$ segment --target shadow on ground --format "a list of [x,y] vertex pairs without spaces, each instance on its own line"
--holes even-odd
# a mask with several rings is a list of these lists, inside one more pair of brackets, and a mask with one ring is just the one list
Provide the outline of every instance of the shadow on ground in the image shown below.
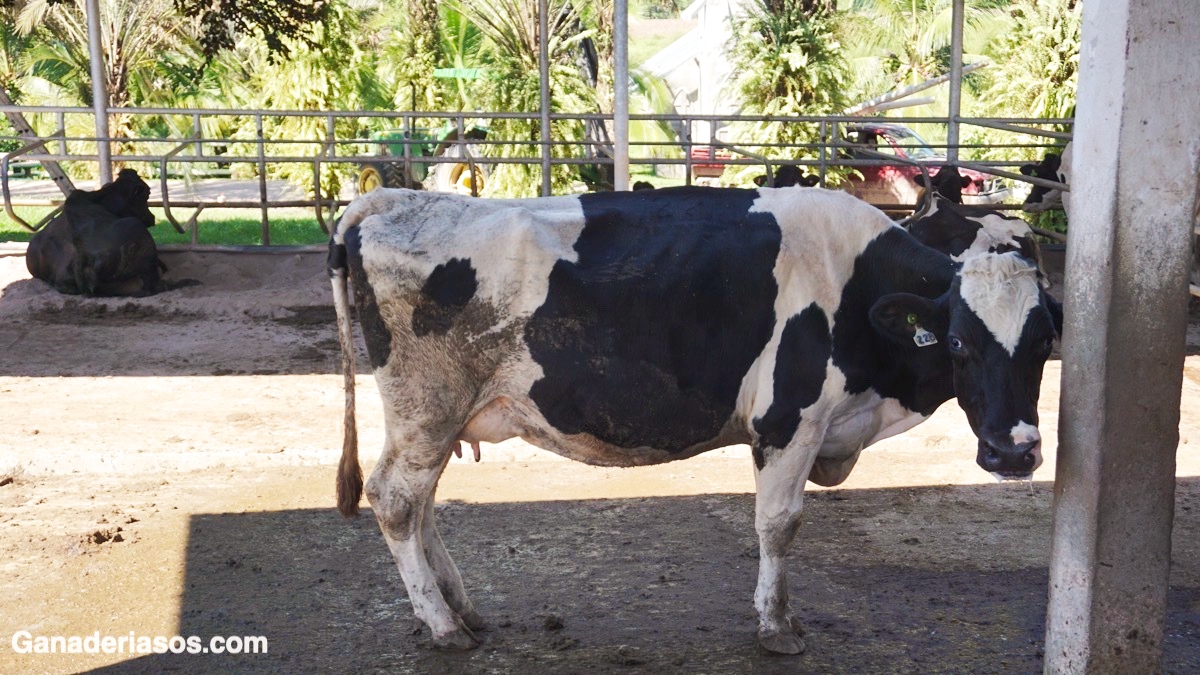
[[[1015,507],[994,495],[1009,486],[815,492],[809,499],[804,528],[789,560],[793,606],[806,622],[808,653],[795,658],[765,654],[753,641],[756,624],[752,601],[757,565],[751,494],[504,504],[447,504],[439,507],[439,525],[479,609],[491,625],[480,649],[462,654],[431,651],[428,634],[412,616],[398,573],[370,514],[345,522],[331,509],[196,516],[192,519],[179,623],[181,635],[267,636],[268,655],[149,655],[100,672],[305,672],[310,671],[452,673],[515,672],[697,672],[720,673],[869,672],[1041,672],[1047,577],[1048,485],[1040,485],[1037,498],[1013,490]],[[1195,673],[1200,666],[1200,588],[1175,588],[1170,595],[1166,671]],[[969,510],[973,522],[998,533],[992,546],[962,545],[954,530],[923,526],[922,503]],[[1028,553],[1008,551],[1011,538],[1032,542]],[[874,529],[865,529],[873,514],[884,517]],[[945,550],[951,560],[943,566],[936,559]]]

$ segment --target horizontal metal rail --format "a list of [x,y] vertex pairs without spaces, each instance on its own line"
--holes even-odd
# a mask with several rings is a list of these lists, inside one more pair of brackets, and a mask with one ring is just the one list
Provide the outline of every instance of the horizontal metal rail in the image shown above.
[[[199,217],[207,208],[261,209],[262,242],[270,242],[269,210],[276,208],[312,208],[318,225],[328,233],[338,210],[350,200],[326,192],[322,172],[326,165],[344,166],[384,162],[402,163],[410,176],[413,168],[465,161],[473,176],[480,164],[490,168],[506,164],[532,166],[541,164],[542,147],[563,156],[549,158],[552,166],[611,165],[611,158],[584,155],[587,147],[594,156],[600,144],[583,140],[551,139],[545,143],[488,138],[466,139],[467,126],[515,119],[537,124],[538,113],[250,110],[212,108],[180,109],[147,107],[111,109],[111,113],[168,117],[188,121],[187,137],[101,138],[65,135],[66,115],[92,116],[94,109],[74,106],[0,106],[0,111],[16,110],[31,116],[51,116],[57,133],[3,157],[3,174],[0,178],[7,214],[31,232],[43,227],[54,213],[33,226],[16,216],[9,184],[9,161],[19,156],[27,160],[90,163],[100,161],[96,153],[78,152],[79,146],[105,140],[123,145],[128,153],[113,157],[115,162],[148,164],[157,169],[161,196],[150,204],[162,207],[167,220],[178,233],[191,233],[192,247],[198,246]],[[631,123],[669,123],[678,131],[678,139],[630,144],[653,156],[631,157],[631,166],[682,167],[685,181],[690,184],[696,165],[710,163],[731,167],[762,166],[769,180],[777,166],[787,164],[818,170],[823,185],[829,168],[840,167],[850,169],[901,164],[916,166],[927,177],[931,168],[950,164],[944,158],[926,161],[905,160],[843,143],[838,130],[861,123],[948,124],[944,117],[887,118],[747,115],[630,115]],[[257,199],[172,198],[171,174],[190,180],[211,170],[213,163],[223,172],[248,164],[259,188]],[[809,143],[730,143],[717,137],[715,130],[729,125],[765,122],[810,125],[821,140]],[[268,169],[289,164],[308,164],[313,172],[311,199],[269,198],[267,182]],[[1070,135],[1019,125],[1071,125],[1071,119],[960,118],[960,123],[1057,140]],[[324,138],[266,138],[265,123],[290,118],[325,119]],[[1065,188],[1057,183],[1006,171],[1020,162],[982,161],[956,164],[992,175],[1047,187]],[[447,122],[454,126],[455,136],[439,146],[460,148],[459,156],[423,155],[416,149],[438,141],[411,136]],[[239,118],[255,128],[252,137],[204,137],[203,118]],[[372,129],[390,121],[404,130],[404,138],[363,139],[365,119]],[[582,123],[611,120],[610,115],[554,113],[552,123]],[[957,148],[1004,148],[1036,150],[1053,146],[1031,142],[1014,142],[988,146],[961,144]],[[692,156],[692,149],[710,147],[734,154],[707,162]],[[708,125],[712,140],[697,141],[696,125]],[[856,158],[839,157],[837,150],[853,148]],[[370,150],[387,146],[397,152],[389,155]],[[180,219],[175,210],[194,209],[189,217]],[[51,140],[58,140],[57,152],[48,152]],[[792,157],[788,159],[768,159],[768,154]],[[472,192],[477,192],[477,181],[471,181]]]

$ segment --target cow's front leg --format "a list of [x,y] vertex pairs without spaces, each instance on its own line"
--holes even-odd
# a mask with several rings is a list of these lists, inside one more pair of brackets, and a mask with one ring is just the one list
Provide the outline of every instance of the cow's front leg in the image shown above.
[[433,516],[432,509],[425,508],[432,497],[439,476],[449,456],[450,448],[446,443],[410,443],[401,449],[389,439],[384,452],[366,485],[366,493],[404,581],[414,613],[431,629],[434,647],[452,649],[472,649],[480,643],[461,617],[452,610],[443,594],[442,585],[429,560],[422,540],[424,518]]
[[755,525],[760,544],[759,576],[754,602],[759,615],[758,637],[761,645],[769,651],[788,654],[800,654],[805,648],[802,625],[789,608],[785,557],[801,523],[804,486],[820,444],[794,439],[786,449],[763,448],[756,451],[756,463],[761,457],[761,466],[756,466],[756,480],[757,488]]

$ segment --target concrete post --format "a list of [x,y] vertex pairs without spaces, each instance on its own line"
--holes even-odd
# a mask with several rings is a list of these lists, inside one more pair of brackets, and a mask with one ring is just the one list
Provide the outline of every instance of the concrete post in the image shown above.
[[107,139],[109,135],[108,114],[108,97],[106,89],[105,67],[103,53],[101,18],[99,7],[99,0],[87,0],[86,5],[90,59],[90,71],[98,155],[99,181],[101,185],[112,182],[111,148]]
[[539,0],[538,9],[539,78],[540,82],[540,139],[542,178],[542,196],[549,196],[552,191],[551,160],[551,96],[549,76],[549,0]]
[[629,87],[628,58],[628,0],[615,0],[613,21],[614,25],[614,136],[613,141],[614,191],[627,191],[629,187]]
[[959,123],[961,101],[961,89],[964,70],[962,61],[963,39],[963,26],[965,14],[965,0],[953,0],[952,9],[951,64],[948,109],[947,142],[947,158],[950,163],[958,162],[960,130]]
[[1200,143],[1200,14],[1191,0],[1112,0],[1083,4],[1083,39],[1073,151],[1062,388],[1045,661],[1046,673],[1160,673],[1169,565],[1191,246],[1189,236],[1196,218]]

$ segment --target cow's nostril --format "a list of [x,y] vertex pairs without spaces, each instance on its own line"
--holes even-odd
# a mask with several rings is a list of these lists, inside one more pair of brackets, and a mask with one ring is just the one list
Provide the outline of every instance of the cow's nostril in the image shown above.
[[1036,458],[1035,454],[1032,450],[1027,452],[1026,452],[1022,459],[1023,464],[1028,467],[1033,467],[1036,462]]
[[999,452],[994,448],[990,448],[984,458],[984,465],[987,470],[998,470],[1002,462]]

